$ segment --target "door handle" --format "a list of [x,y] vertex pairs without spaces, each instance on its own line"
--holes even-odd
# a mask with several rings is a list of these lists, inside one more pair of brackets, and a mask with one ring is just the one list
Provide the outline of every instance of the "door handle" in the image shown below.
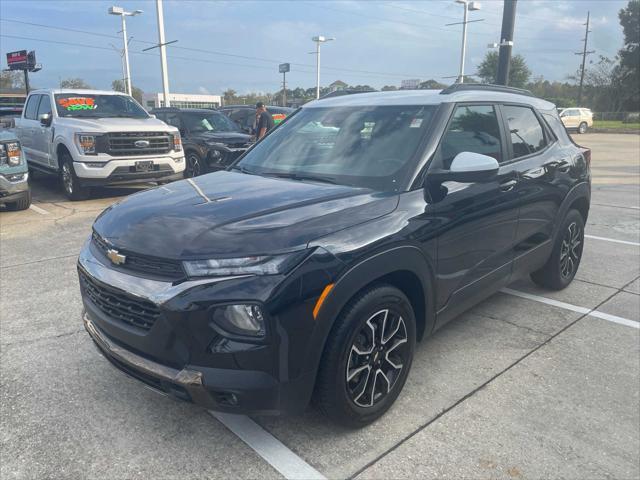
[[571,163],[566,159],[563,159],[558,162],[556,162],[555,166],[557,170],[558,171],[562,173],[568,173],[571,167]]
[[506,181],[500,184],[500,191],[503,192],[507,192],[512,191],[515,187],[517,183],[517,180],[513,179],[512,180]]

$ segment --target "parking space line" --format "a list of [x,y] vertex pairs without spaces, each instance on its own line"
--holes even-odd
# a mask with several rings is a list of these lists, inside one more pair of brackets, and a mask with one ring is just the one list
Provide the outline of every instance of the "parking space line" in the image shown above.
[[588,238],[598,240],[606,241],[623,244],[635,246],[640,246],[640,243],[634,242],[615,239],[610,238],[606,237],[602,237],[598,236],[584,234],[585,238]]
[[35,205],[36,204],[31,204],[29,208],[42,215],[48,215],[49,213],[49,212],[42,208]]
[[540,296],[535,295],[508,288],[503,288],[501,292],[511,295],[568,310],[602,319],[610,322],[619,324],[637,329],[640,329],[640,322],[609,314],[592,309],[578,306]]
[[300,479],[327,480],[324,476],[288,448],[281,442],[247,416],[208,411],[212,416],[217,419],[287,479]]

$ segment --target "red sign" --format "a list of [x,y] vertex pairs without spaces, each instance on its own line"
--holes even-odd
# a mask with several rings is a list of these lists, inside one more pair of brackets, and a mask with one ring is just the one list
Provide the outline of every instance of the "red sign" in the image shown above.
[[26,50],[22,50],[20,51],[16,51],[7,53],[7,64],[10,69],[17,69],[26,68],[28,61],[28,55]]

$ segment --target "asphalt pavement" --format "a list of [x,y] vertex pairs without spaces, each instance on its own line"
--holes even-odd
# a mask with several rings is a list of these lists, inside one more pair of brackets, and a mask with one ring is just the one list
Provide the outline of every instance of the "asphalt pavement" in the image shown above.
[[640,135],[589,134],[575,136],[576,142],[592,148],[593,196],[582,263],[575,282],[562,292],[548,292],[522,280],[476,306],[418,345],[407,385],[390,412],[368,428],[351,430],[329,423],[311,407],[304,415],[293,417],[217,417],[200,408],[162,396],[116,370],[98,354],[80,323],[81,303],[75,267],[81,245],[89,235],[92,222],[105,207],[137,188],[99,190],[97,197],[83,202],[67,202],[53,179],[37,176],[32,180],[34,207],[22,212],[0,211],[0,478],[156,478],[498,478],[637,479],[640,472]]

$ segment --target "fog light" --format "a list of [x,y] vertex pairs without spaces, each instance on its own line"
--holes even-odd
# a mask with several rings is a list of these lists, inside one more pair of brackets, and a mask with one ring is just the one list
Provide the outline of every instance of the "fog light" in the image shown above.
[[213,321],[217,325],[230,334],[258,337],[262,337],[265,335],[264,316],[260,306],[253,304],[240,304],[238,305],[230,305],[216,308],[213,314]]

